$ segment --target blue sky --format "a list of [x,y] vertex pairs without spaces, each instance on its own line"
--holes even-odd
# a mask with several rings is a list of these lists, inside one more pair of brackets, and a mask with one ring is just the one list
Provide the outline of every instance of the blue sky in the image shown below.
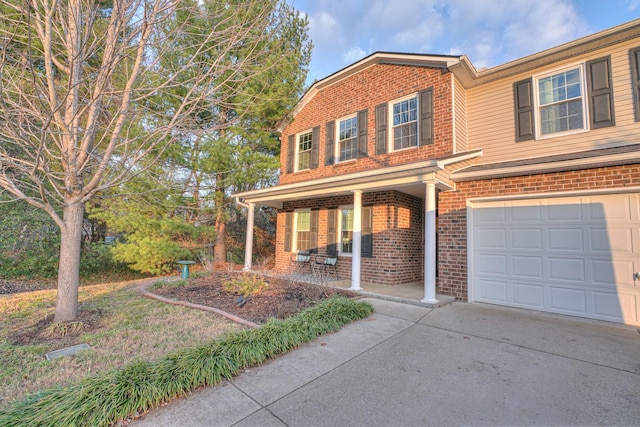
[[290,0],[295,8],[309,18],[309,33],[314,45],[307,83],[321,79],[376,51],[386,51],[434,54],[467,55],[477,68],[492,67],[617,25],[640,17],[640,0],[371,0]]

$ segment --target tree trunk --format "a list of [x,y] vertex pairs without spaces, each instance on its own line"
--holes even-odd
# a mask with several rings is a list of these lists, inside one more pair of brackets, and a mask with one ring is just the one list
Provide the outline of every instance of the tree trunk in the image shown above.
[[214,227],[215,229],[214,252],[214,263],[222,263],[226,262],[226,246],[225,242],[226,238],[226,220],[224,212],[225,210],[225,200],[224,173],[216,173],[216,189],[215,202],[216,214]]
[[63,226],[61,230],[60,257],[59,264],[57,296],[55,315],[54,322],[61,322],[75,320],[78,312],[78,297],[79,275],[82,235],[82,228],[85,208],[84,203],[72,202],[65,205],[63,212]]

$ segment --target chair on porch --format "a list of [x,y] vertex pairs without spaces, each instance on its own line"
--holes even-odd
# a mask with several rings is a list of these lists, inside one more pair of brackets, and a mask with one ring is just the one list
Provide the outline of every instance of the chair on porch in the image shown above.
[[318,276],[321,284],[323,282],[326,276],[330,276],[335,277],[335,280],[339,280],[339,274],[338,276],[337,266],[338,256],[337,252],[331,251],[324,254],[317,254],[314,258],[313,268],[313,272],[314,276]]
[[295,275],[299,274],[300,275],[308,274],[312,273],[311,262],[311,256],[310,251],[306,250],[300,250],[295,253],[292,253],[290,259],[289,274],[291,279]]

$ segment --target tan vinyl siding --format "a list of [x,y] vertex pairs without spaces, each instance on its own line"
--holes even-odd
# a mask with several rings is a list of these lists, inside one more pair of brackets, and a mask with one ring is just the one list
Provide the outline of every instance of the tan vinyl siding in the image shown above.
[[453,85],[454,107],[454,148],[455,152],[462,152],[467,151],[467,104],[465,90],[459,82],[452,75]]
[[[510,78],[489,83],[467,91],[468,143],[468,150],[483,149],[483,154],[476,164],[498,162],[609,147],[639,142],[640,122],[635,122],[630,75],[629,50],[640,45],[640,39],[636,39],[565,61],[525,74],[514,75]],[[615,126],[603,128],[575,134],[520,142],[515,142],[515,127],[513,89],[513,83],[532,76],[593,59],[599,58],[611,55],[615,113]]]

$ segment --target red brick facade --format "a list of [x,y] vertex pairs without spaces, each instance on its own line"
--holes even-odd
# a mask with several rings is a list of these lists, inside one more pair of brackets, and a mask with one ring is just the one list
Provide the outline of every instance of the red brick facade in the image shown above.
[[[281,138],[282,145],[280,185],[351,173],[369,169],[379,168],[449,155],[453,153],[452,110],[452,76],[441,69],[387,64],[378,64],[320,90],[296,115],[294,120],[284,129]],[[433,87],[434,129],[434,144],[412,148],[381,155],[375,155],[375,106],[387,102]],[[368,110],[368,157],[336,164],[325,167],[324,143],[326,139],[326,123],[355,113],[364,109]],[[316,126],[320,127],[319,168],[286,174],[288,137],[309,130]]]
[[[373,244],[374,252],[371,258],[363,257],[361,261],[361,281],[366,282],[393,285],[414,282],[423,280],[424,251],[423,253],[424,227],[423,201],[415,197],[395,191],[362,194],[362,206],[373,206]],[[353,196],[339,196],[341,197],[323,198],[285,203],[284,208],[278,215],[276,254],[276,268],[281,271],[286,271],[289,267],[290,253],[284,252],[284,222],[285,212],[297,209],[319,209],[318,240],[318,252],[325,253],[327,244],[327,225],[328,209],[353,204]],[[341,278],[346,279],[351,278],[351,256],[340,256],[337,267]]]

